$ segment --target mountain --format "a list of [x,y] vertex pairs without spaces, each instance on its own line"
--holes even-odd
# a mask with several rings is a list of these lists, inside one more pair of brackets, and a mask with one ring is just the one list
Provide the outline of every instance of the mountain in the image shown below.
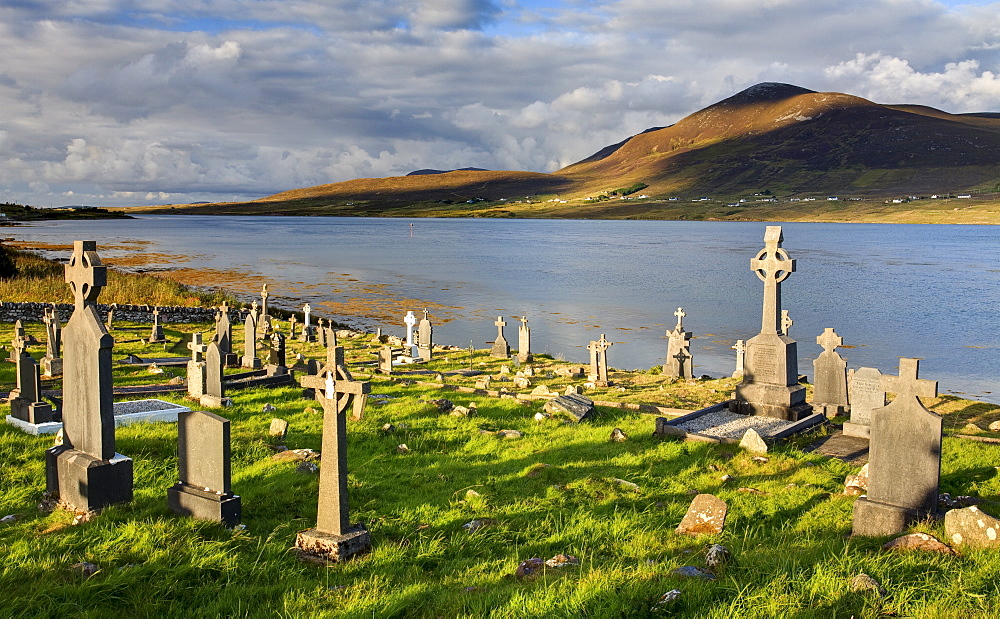
[[518,200],[528,196],[554,195],[572,201],[627,187],[643,187],[643,193],[652,196],[700,196],[733,197],[766,190],[779,196],[840,194],[873,197],[1000,190],[1000,113],[952,114],[926,106],[880,104],[849,94],[814,91],[788,84],[761,83],[696,112],[668,127],[654,127],[605,148],[552,174],[471,169],[444,171],[425,169],[400,177],[360,179],[283,192],[245,205],[248,212],[330,213],[322,209],[337,208],[337,214],[384,215],[417,203],[456,203],[483,200]]

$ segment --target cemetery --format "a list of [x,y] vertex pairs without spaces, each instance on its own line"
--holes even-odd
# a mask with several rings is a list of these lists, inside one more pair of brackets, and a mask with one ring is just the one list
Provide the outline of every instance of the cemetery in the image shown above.
[[677,325],[666,332],[663,362],[647,370],[616,369],[614,341],[599,332],[580,345],[590,358],[567,361],[531,350],[529,316],[499,316],[482,321],[491,348],[447,342],[447,325],[421,307],[400,316],[382,335],[344,328],[304,304],[278,309],[265,284],[256,299],[202,298],[202,313],[168,311],[169,303],[115,314],[105,302],[119,276],[100,261],[101,246],[78,240],[64,269],[72,304],[52,305],[46,297],[0,323],[0,339],[10,356],[0,366],[7,404],[0,425],[0,607],[4,616],[843,616],[988,617],[1000,614],[1000,406],[941,395],[934,376],[922,376],[918,359],[901,358],[898,367],[853,368],[834,325],[822,333],[791,333],[821,348],[809,377],[799,377],[797,344],[790,333],[795,308],[782,308],[781,285],[795,286],[796,263],[783,248],[780,226],[768,226],[758,254],[733,278],[752,278],[763,298],[745,311],[761,318],[760,332],[732,345],[735,372],[723,377],[700,376],[681,300],[664,299],[664,315]]

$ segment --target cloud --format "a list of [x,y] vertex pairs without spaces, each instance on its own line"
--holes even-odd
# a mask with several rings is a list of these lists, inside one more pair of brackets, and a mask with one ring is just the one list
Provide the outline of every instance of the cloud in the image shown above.
[[259,197],[282,190],[361,177],[405,174],[415,169],[472,167],[553,171],[651,126],[665,125],[760,81],[785,81],[816,90],[839,90],[887,103],[921,103],[954,111],[1000,111],[1000,3],[953,8],[931,0],[626,0],[613,1],[429,0],[166,0],[20,1],[0,5],[0,110],[0,199],[47,203],[72,190],[77,204],[90,199],[108,204]]

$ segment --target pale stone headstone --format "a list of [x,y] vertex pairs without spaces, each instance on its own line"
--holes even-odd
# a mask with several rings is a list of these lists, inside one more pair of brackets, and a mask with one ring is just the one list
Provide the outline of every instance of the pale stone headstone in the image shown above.
[[423,318],[420,320],[418,328],[418,351],[419,357],[425,361],[431,361],[433,352],[433,328],[431,323],[428,318],[428,309],[423,309]]
[[301,335],[299,340],[306,342],[316,342],[315,328],[311,323],[311,307],[309,303],[303,305],[304,319],[304,323]]
[[681,522],[676,529],[677,533],[689,535],[714,534],[722,533],[727,515],[728,507],[724,501],[711,494],[698,494],[693,500]]
[[231,466],[230,421],[213,413],[202,411],[189,411],[178,414],[178,482],[167,490],[169,508],[176,513],[207,521],[219,522],[229,527],[237,525],[241,518],[241,497],[231,492]]
[[533,356],[530,345],[530,329],[528,326],[528,320],[526,316],[521,316],[520,320],[521,324],[518,331],[518,353],[517,357],[520,362],[525,363],[533,361]]
[[816,342],[825,350],[813,361],[814,371],[814,392],[812,405],[814,412],[823,412],[828,419],[845,413],[849,410],[847,378],[847,362],[836,352],[836,348],[843,345],[843,338],[838,335],[833,328],[826,328],[823,334],[817,337]]
[[737,340],[735,345],[730,347],[736,351],[736,359],[735,370],[731,377],[735,378],[743,378],[745,370],[745,358],[746,346],[744,340]]
[[256,338],[257,328],[255,312],[251,311],[246,317],[244,323],[244,354],[241,360],[242,367],[252,369],[259,369],[263,366],[256,352],[257,344]]
[[152,326],[151,333],[148,339],[148,343],[161,343],[166,342],[166,338],[160,320],[161,313],[159,308],[155,308],[152,313],[154,321]]
[[886,392],[882,385],[883,374],[877,369],[864,367],[849,373],[849,381],[850,421],[844,423],[843,430],[844,435],[866,438],[870,437],[871,416],[873,410],[880,409],[886,405]]
[[497,320],[494,324],[498,327],[498,332],[491,349],[491,356],[495,358],[510,359],[510,347],[503,333],[503,328],[508,324],[504,321],[502,316],[498,316]]
[[882,385],[885,390],[897,394],[891,403],[883,408],[872,411],[871,436],[869,446],[869,470],[868,495],[857,500],[854,505],[853,534],[863,536],[886,536],[903,532],[910,523],[936,513],[939,489],[942,433],[942,417],[924,407],[919,398],[937,396],[937,382],[918,379],[919,359],[901,358],[898,376],[882,376]]
[[75,309],[64,330],[63,425],[64,443],[46,451],[46,485],[48,491],[59,496],[61,502],[80,510],[97,510],[111,504],[131,501],[133,496],[133,460],[116,452],[113,400],[112,355],[113,339],[98,316],[96,302],[107,281],[106,268],[98,257],[95,241],[74,241],[74,253],[65,268],[65,278],[74,293]]
[[115,305],[113,304],[109,309],[107,314],[106,321],[106,328],[108,331],[112,330],[115,310]]
[[189,397],[199,398],[205,393],[206,379],[206,364],[202,356],[207,352],[208,346],[203,343],[201,332],[197,332],[192,335],[192,340],[187,346],[191,352],[191,358],[187,364],[187,384]]
[[268,302],[269,294],[266,283],[262,284],[261,299],[261,318],[260,322],[262,322],[269,326]]
[[590,353],[590,373],[587,379],[596,386],[606,387],[611,385],[608,376],[607,349],[614,344],[607,340],[604,333],[599,341],[591,341],[587,348]]
[[686,314],[681,307],[674,314],[677,318],[677,323],[674,329],[665,331],[668,342],[667,354],[662,372],[664,376],[690,379],[693,378],[693,361],[690,349],[690,344],[692,333],[684,330],[682,321]]
[[46,328],[46,353],[41,361],[41,365],[44,375],[49,376],[57,376],[62,374],[63,362],[61,355],[62,331],[56,308],[54,307],[45,309],[43,318]]
[[406,354],[414,358],[420,356],[414,351],[413,332],[413,328],[417,323],[416,317],[412,311],[408,311],[404,318],[404,323],[406,326]]
[[387,344],[378,351],[378,368],[379,372],[388,375],[392,374],[393,348]]
[[27,340],[25,331],[21,321],[17,320],[15,323],[14,331],[14,335],[11,342],[11,351],[8,360],[16,363],[20,356],[27,349]]
[[783,239],[781,226],[766,226],[765,247],[750,262],[751,269],[764,283],[762,322],[761,332],[747,342],[744,379],[736,388],[734,407],[736,412],[796,421],[810,414],[812,409],[805,401],[806,389],[798,383],[797,354],[796,342],[782,333],[785,329],[781,320],[781,284],[795,269],[795,262],[781,246]]

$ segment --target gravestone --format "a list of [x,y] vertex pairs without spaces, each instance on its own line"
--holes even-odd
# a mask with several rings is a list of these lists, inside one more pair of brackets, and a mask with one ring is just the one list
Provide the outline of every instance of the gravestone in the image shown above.
[[208,346],[203,343],[203,338],[202,333],[198,332],[192,334],[192,340],[187,346],[191,352],[191,358],[187,364],[187,385],[189,397],[200,398],[205,393],[206,381],[206,363],[202,356],[207,352]]
[[833,328],[826,328],[823,334],[817,337],[816,342],[825,350],[813,361],[814,371],[814,393],[812,405],[814,411],[823,413],[828,419],[845,413],[850,409],[849,405],[847,381],[847,362],[836,352],[836,348],[843,345],[843,338],[838,335]]
[[251,311],[246,317],[244,323],[244,354],[241,361],[242,367],[252,369],[260,369],[262,365],[261,361],[256,352],[257,342],[256,340],[257,328],[255,312]]
[[269,294],[266,283],[262,284],[261,299],[261,313],[260,322],[262,322],[269,327],[270,323],[268,311],[268,302]]
[[694,498],[681,522],[676,529],[678,534],[692,535],[719,534],[723,532],[728,510],[726,502],[710,494],[698,494]]
[[223,364],[227,366],[236,364],[236,356],[232,349],[232,329],[229,312],[230,308],[225,301],[221,306],[217,317],[215,335],[213,339],[219,346]]
[[767,226],[765,234],[765,247],[750,262],[751,269],[764,284],[762,320],[761,332],[747,342],[743,381],[737,385],[733,407],[737,413],[765,416],[794,421],[804,418],[811,413],[811,407],[805,402],[806,388],[798,383],[797,354],[796,342],[782,333],[784,329],[781,320],[781,283],[795,271],[795,262],[781,246],[783,239],[781,226]]
[[213,341],[209,344],[206,352],[205,369],[205,387],[204,392],[200,397],[200,404],[203,406],[217,408],[225,406],[226,402],[224,383],[224,373],[223,354],[217,342]]
[[392,363],[393,359],[393,348],[387,344],[378,351],[378,371],[387,375],[391,375],[393,367]]
[[286,341],[285,336],[281,333],[276,331],[270,338],[270,347],[268,361],[266,368],[267,376],[275,376],[288,374],[288,369],[286,365]]
[[114,313],[115,313],[116,308],[114,303],[109,309],[107,314],[106,321],[106,328],[108,331],[112,330],[113,326]]
[[428,309],[423,309],[423,318],[420,320],[418,328],[418,353],[421,359],[425,361],[431,361],[433,352],[433,328],[431,323],[428,318]]
[[870,433],[872,411],[887,406],[886,392],[882,384],[883,374],[877,369],[864,367],[849,373],[849,385],[850,421],[843,423],[843,434],[863,438],[870,438]]
[[130,502],[133,497],[133,460],[116,452],[113,399],[112,350],[114,341],[99,318],[96,302],[107,281],[106,268],[98,257],[95,241],[75,241],[73,254],[65,269],[65,278],[74,294],[75,309],[64,330],[63,425],[63,443],[46,451],[46,490],[59,497],[61,502],[77,510],[97,510],[115,503]]
[[743,378],[745,369],[745,356],[746,346],[744,340],[737,340],[735,345],[730,347],[736,351],[736,359],[735,370],[731,377],[735,378]]
[[8,360],[9,361],[16,363],[27,347],[27,340],[25,331],[20,320],[15,321],[14,334],[11,343],[11,351]]
[[296,548],[305,554],[325,561],[338,562],[369,551],[371,547],[369,532],[363,524],[351,524],[349,518],[346,416],[337,398],[335,372],[328,363],[325,373],[326,389],[317,389],[316,396],[324,410],[323,434],[321,451],[323,458],[320,470],[317,522],[314,528],[301,531],[296,535]]
[[533,355],[530,346],[530,329],[528,326],[528,320],[526,316],[521,316],[520,320],[521,324],[518,331],[518,353],[517,358],[522,363],[528,363],[533,361]]
[[304,323],[302,333],[299,339],[304,342],[315,342],[316,340],[314,327],[311,323],[311,305],[307,303],[303,305],[304,319]]
[[289,332],[288,339],[295,339],[297,331],[296,328],[298,322],[297,317],[293,314],[289,320]]
[[199,411],[189,411],[178,414],[178,482],[167,490],[168,507],[176,513],[202,520],[219,522],[230,528],[237,525],[241,518],[241,497],[231,492],[231,466],[230,421],[211,412]]
[[44,310],[43,320],[46,328],[46,353],[41,361],[41,365],[44,375],[51,377],[61,375],[63,370],[63,361],[61,357],[62,329],[59,321],[57,309],[53,306]]
[[794,321],[790,318],[788,310],[781,310],[781,328],[780,335],[789,335],[789,331],[790,327],[794,325]]
[[497,336],[493,343],[491,351],[491,356],[496,358],[509,359],[510,357],[510,347],[507,341],[504,337],[503,328],[507,323],[504,321],[502,316],[498,316],[497,320],[494,324],[497,326],[498,330]]
[[863,536],[888,536],[903,532],[911,523],[936,514],[939,489],[942,433],[942,417],[924,407],[919,397],[937,397],[937,381],[918,380],[919,360],[902,358],[899,365],[899,376],[882,376],[882,389],[895,394],[895,398],[885,407],[872,411],[869,451],[867,496],[856,500],[853,513],[853,534]]
[[600,340],[596,341],[591,341],[587,348],[590,352],[590,373],[587,379],[596,386],[601,387],[606,387],[612,385],[608,378],[607,349],[614,344],[607,340],[603,333]]
[[319,326],[317,333],[317,341],[321,346],[326,347],[327,345],[326,336],[326,332],[325,319],[322,318],[317,321]]
[[544,405],[543,410],[554,415],[564,415],[569,417],[574,421],[579,422],[591,418],[595,411],[594,402],[590,398],[577,394],[565,394],[557,397],[549,401]]
[[334,393],[328,398],[333,398],[338,413],[343,412],[349,407],[353,407],[352,420],[361,420],[370,389],[370,383],[354,380],[345,363],[343,347],[335,346],[327,349],[327,355],[326,362],[316,375],[303,377],[301,384],[304,388],[313,389],[314,396],[318,401],[324,389],[329,393]]
[[413,338],[413,327],[417,324],[417,320],[412,311],[408,311],[404,318],[404,323],[406,326],[406,340],[405,344],[406,348],[406,354],[412,359],[419,357],[414,345]]
[[160,323],[159,318],[161,313],[158,307],[152,313],[154,321],[152,326],[151,333],[147,341],[149,343],[163,343],[167,341],[161,324]]
[[47,423],[53,421],[53,411],[52,406],[41,399],[41,372],[39,366],[26,350],[22,349],[17,362],[16,371],[16,389],[11,392],[10,403],[12,417],[33,424]]
[[672,377],[689,379],[693,377],[693,361],[690,349],[691,332],[684,330],[682,320],[686,315],[680,307],[674,314],[677,318],[677,323],[673,330],[667,330],[668,346],[666,359],[663,368],[663,376]]

